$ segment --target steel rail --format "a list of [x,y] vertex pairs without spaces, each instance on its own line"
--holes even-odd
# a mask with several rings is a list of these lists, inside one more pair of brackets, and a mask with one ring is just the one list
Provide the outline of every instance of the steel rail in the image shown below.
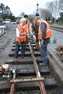
[[[28,42],[29,46],[32,58],[34,66],[34,67],[36,74],[37,78],[41,78],[41,75],[36,61],[32,48],[30,44],[30,41],[29,44]],[[39,81],[41,82],[38,82],[40,88],[41,94],[47,94],[45,88],[43,81]]]

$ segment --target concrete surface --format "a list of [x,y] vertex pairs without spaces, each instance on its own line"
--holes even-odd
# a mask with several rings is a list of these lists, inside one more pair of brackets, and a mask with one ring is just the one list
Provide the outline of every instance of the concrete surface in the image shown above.
[[[57,75],[63,86],[63,62],[60,61],[60,57],[56,55],[56,53],[59,53],[54,49],[58,47],[58,45],[63,45],[63,33],[54,30],[51,30],[52,33],[52,37],[50,38],[51,39],[51,43],[48,44],[48,52],[51,57],[48,56],[48,58],[53,60],[50,60],[50,65],[51,65],[54,71]],[[56,43],[53,43],[53,39],[54,39],[54,37],[56,37],[57,41]],[[53,61],[54,60],[54,61]]]
[[63,26],[57,25],[49,25],[52,26],[62,28],[63,28]]
[[[58,45],[63,45],[63,40],[62,42],[63,38],[63,33],[53,30],[51,30],[52,34],[52,37],[49,39],[51,39],[51,43],[49,45],[48,43],[48,48],[51,50],[55,50],[56,47],[58,47]],[[57,43],[53,43],[53,40],[55,36],[57,40]]]
[[5,29],[6,33],[1,37],[0,38],[0,64],[4,63],[6,59],[10,58],[8,56],[8,55],[11,49],[13,42],[15,38],[15,29],[17,25],[16,23],[16,25],[10,24],[6,24],[7,28]]

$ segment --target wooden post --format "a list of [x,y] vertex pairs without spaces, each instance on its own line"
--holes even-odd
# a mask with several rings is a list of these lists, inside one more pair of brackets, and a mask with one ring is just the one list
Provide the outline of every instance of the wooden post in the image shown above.
[[44,77],[40,78],[36,78],[28,79],[20,79],[10,80],[11,83],[20,83],[29,82],[33,82],[44,81]]
[[[12,83],[11,86],[10,94],[15,94],[16,84],[17,83]],[[13,76],[13,80],[15,80],[16,76],[16,72]]]

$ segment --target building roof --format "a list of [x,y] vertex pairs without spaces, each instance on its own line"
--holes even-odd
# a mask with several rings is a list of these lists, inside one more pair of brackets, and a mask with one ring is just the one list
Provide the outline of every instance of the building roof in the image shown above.
[[14,17],[17,19],[21,19],[23,17]]

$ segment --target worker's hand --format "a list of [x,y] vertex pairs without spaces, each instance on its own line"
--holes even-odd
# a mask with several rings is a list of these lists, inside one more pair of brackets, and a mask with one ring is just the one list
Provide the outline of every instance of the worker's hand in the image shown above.
[[28,29],[28,34],[30,34],[30,29]]
[[21,45],[21,42],[18,42],[18,45]]
[[18,45],[22,45],[21,44],[19,37],[18,38]]
[[36,32],[33,32],[33,36],[35,33]]
[[30,40],[30,37],[28,35],[27,37],[27,42],[31,41]]
[[28,38],[29,39],[30,39],[29,35]]
[[18,45],[21,45],[21,43],[22,42],[18,41]]
[[41,40],[40,42],[43,47],[44,45],[44,40]]

